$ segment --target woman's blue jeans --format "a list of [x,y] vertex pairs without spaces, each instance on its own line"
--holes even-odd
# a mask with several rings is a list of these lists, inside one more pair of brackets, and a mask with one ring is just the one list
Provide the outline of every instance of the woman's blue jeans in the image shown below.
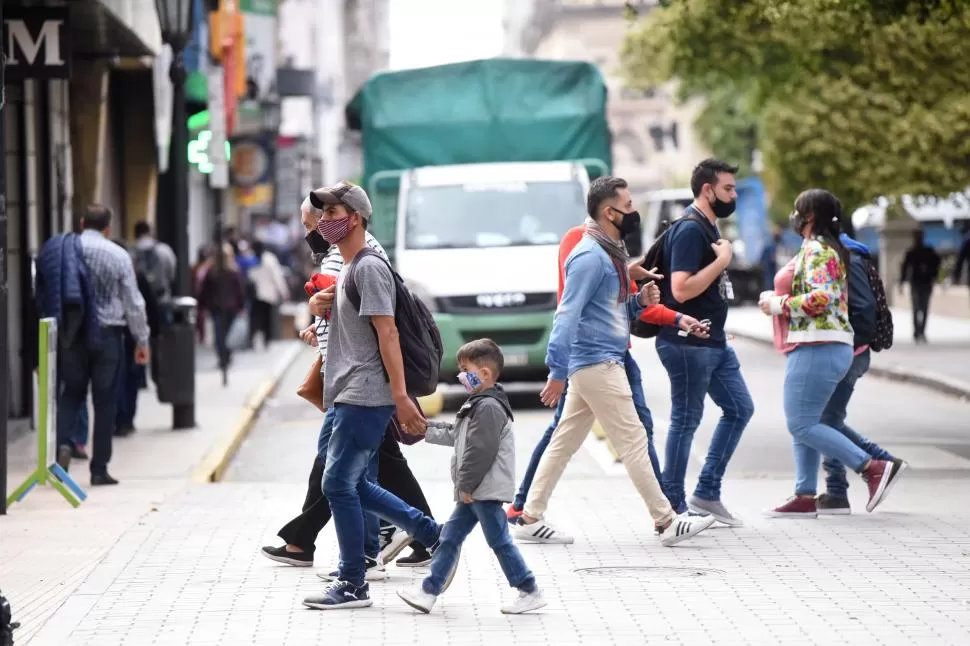
[[847,373],[853,359],[853,347],[842,343],[801,344],[788,354],[784,388],[784,407],[788,429],[792,436],[796,476],[795,491],[796,495],[815,495],[817,491],[818,473],[822,455],[836,459],[855,471],[860,472],[870,456],[838,430],[821,422],[822,416],[837,387]]

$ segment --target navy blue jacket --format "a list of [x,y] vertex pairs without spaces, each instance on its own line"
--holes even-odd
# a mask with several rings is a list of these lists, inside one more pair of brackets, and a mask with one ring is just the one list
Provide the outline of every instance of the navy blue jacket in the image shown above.
[[849,320],[854,332],[854,348],[869,344],[874,337],[876,328],[877,311],[875,298],[869,281],[868,264],[871,260],[870,253],[867,246],[842,233],[840,240],[850,252],[850,263],[848,284],[849,290],[848,302]]
[[36,260],[36,273],[35,292],[38,316],[56,318],[58,326],[59,342],[65,345],[72,345],[82,332],[89,347],[97,347],[100,342],[100,327],[92,297],[88,271],[84,260],[79,236],[73,233],[57,234],[43,245]]

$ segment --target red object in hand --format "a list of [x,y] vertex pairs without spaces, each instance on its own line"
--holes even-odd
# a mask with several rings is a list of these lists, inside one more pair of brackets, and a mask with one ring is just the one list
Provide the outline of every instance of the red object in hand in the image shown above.
[[309,297],[318,292],[326,289],[336,284],[336,277],[331,274],[314,273],[311,277],[309,281],[305,283],[304,289],[308,297]]

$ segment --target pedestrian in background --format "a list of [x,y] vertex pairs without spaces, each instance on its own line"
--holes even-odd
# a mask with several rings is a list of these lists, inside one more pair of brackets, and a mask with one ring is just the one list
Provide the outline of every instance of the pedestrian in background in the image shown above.
[[227,344],[227,336],[234,321],[245,309],[245,288],[242,275],[236,261],[231,246],[224,244],[222,250],[222,266],[214,265],[205,274],[200,292],[199,302],[204,309],[209,312],[213,322],[219,369],[225,369],[231,364],[232,352]]
[[926,343],[925,331],[928,319],[930,303],[934,286],[938,280],[941,258],[933,248],[925,244],[923,231],[919,229],[912,232],[913,243],[905,255],[901,265],[899,289],[902,292],[903,285],[908,282],[910,290],[914,333],[914,342],[919,343]]
[[278,308],[288,297],[288,288],[283,271],[278,258],[262,241],[257,240],[252,243],[253,254],[259,262],[249,270],[248,279],[252,286],[252,301],[250,307],[249,345],[255,348],[255,336],[260,333],[263,338],[263,349],[267,348],[273,336],[274,319],[278,314]]
[[83,336],[76,337],[63,349],[60,365],[63,384],[58,401],[59,411],[57,427],[58,463],[65,470],[69,468],[72,451],[72,441],[81,407],[85,405],[89,382],[91,386],[94,411],[94,444],[90,465],[91,485],[111,485],[119,483],[106,470],[112,454],[112,439],[117,416],[119,365],[124,359],[123,335],[126,327],[135,339],[135,360],[141,365],[147,365],[150,355],[148,344],[150,334],[144,300],[138,289],[132,257],[109,239],[112,213],[106,206],[92,205],[87,208],[81,222],[83,231],[79,238],[90,285],[90,297],[84,305],[93,309],[99,326],[97,343],[90,342]]
[[[197,259],[192,268],[192,286],[193,294],[197,300],[200,298],[202,283],[206,273],[213,266],[215,259],[214,251],[215,247],[210,244],[200,246],[197,252]],[[200,304],[197,308],[196,328],[198,343],[205,344],[207,314]]]

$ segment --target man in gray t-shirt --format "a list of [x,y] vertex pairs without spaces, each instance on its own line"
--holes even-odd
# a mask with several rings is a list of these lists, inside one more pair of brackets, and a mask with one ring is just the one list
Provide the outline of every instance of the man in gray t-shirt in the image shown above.
[[371,323],[371,316],[393,316],[395,311],[394,279],[388,266],[381,258],[366,256],[357,261],[354,273],[354,279],[361,298],[360,312],[356,311],[347,294],[346,284],[347,270],[342,270],[338,278],[331,320],[329,346],[325,369],[324,405],[328,408],[337,403],[365,406],[390,406],[394,404],[374,328]]
[[[442,530],[432,518],[376,485],[377,454],[392,416],[396,413],[401,426],[416,433],[425,430],[427,422],[407,393],[399,336],[394,315],[396,287],[395,278],[385,260],[366,253],[365,231],[372,212],[368,197],[362,188],[343,182],[332,188],[315,190],[308,196],[313,206],[324,211],[317,230],[326,241],[337,246],[345,262],[335,286],[313,296],[310,309],[315,315],[318,303],[330,307],[330,337],[325,369],[325,403],[333,412],[333,428],[328,447],[322,490],[329,502],[340,550],[339,567],[332,582],[319,594],[305,598],[304,605],[322,609],[363,607],[372,605],[366,580],[364,511],[391,522],[434,551]],[[360,297],[359,311],[348,298],[346,285],[351,271]]]

